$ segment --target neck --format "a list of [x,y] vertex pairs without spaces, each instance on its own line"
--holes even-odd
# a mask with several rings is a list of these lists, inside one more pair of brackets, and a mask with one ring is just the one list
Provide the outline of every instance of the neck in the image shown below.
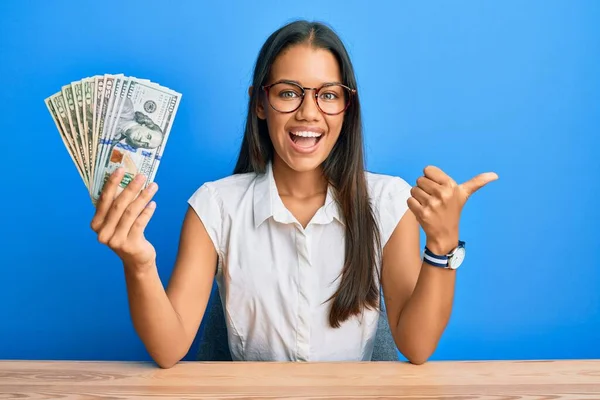
[[282,196],[290,196],[296,198],[308,198],[319,194],[326,193],[328,184],[321,167],[310,171],[299,172],[292,169],[282,160],[276,156],[273,161],[273,173],[279,194]]

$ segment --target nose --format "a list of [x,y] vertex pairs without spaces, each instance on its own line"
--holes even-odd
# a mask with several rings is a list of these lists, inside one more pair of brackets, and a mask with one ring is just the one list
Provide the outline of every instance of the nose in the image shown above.
[[296,118],[300,120],[314,121],[319,119],[320,111],[317,106],[315,94],[315,89],[305,89],[305,95],[301,105],[296,112]]

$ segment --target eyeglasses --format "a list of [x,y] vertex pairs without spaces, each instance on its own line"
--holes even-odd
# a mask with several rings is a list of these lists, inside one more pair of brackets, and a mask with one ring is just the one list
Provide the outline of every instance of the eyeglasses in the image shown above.
[[324,85],[319,88],[313,88],[303,87],[292,81],[279,81],[262,87],[267,96],[270,105],[274,110],[284,113],[290,113],[299,109],[303,102],[307,91],[310,90],[314,91],[314,99],[319,110],[324,113],[330,115],[336,115],[342,113],[349,107],[352,97],[357,91],[339,83],[329,83]]

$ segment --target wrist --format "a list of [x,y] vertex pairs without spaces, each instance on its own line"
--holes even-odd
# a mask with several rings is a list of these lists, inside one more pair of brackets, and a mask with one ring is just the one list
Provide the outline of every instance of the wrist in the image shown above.
[[465,242],[453,239],[443,240],[427,240],[426,248],[423,252],[423,261],[435,267],[439,267],[445,269],[456,270],[463,262],[465,255]]
[[154,260],[149,262],[143,263],[123,262],[125,273],[126,275],[137,280],[143,280],[149,275],[156,271],[156,264]]
[[458,246],[459,242],[458,238],[430,238],[428,237],[426,241],[426,247],[433,253],[439,255],[445,255],[449,253]]

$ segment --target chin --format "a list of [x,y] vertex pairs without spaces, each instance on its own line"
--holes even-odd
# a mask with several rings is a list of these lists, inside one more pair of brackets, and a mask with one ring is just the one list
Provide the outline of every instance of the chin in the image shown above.
[[292,170],[296,172],[308,172],[320,169],[322,164],[328,156],[333,147],[325,135],[312,146],[301,146],[296,143],[286,134],[285,139],[278,141],[279,147],[276,151],[283,162]]
[[325,160],[320,157],[309,157],[305,158],[291,157],[287,157],[284,161],[288,166],[288,167],[296,172],[308,172],[313,171],[320,168],[322,163]]
[[284,146],[278,149],[276,145],[275,150],[275,160],[282,167],[298,173],[313,171],[319,169],[326,158],[328,154],[315,153],[307,155],[308,154],[299,154]]

